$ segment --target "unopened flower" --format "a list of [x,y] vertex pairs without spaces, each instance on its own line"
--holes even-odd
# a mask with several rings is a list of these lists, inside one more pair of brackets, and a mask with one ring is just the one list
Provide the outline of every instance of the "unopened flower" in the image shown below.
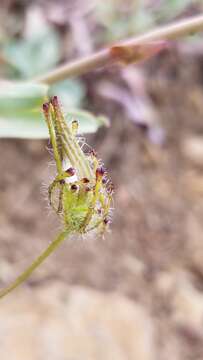
[[110,216],[113,188],[112,184],[107,177],[107,172],[98,159],[93,149],[86,154],[82,149],[77,135],[78,123],[75,119],[70,126],[67,124],[62,113],[57,97],[55,96],[47,103],[43,104],[43,109],[48,128],[55,161],[57,173],[55,179],[50,185],[48,191],[50,205],[60,217],[63,221],[64,226],[66,230],[71,233],[77,233],[84,234],[94,230],[103,233],[110,221]]

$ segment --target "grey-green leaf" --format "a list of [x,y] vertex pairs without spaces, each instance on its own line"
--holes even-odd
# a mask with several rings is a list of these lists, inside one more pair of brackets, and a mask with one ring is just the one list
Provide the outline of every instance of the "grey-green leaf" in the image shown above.
[[[9,138],[16,138],[39,139],[44,139],[49,137],[48,132],[42,113],[39,109],[38,111],[32,112],[26,116],[19,117],[4,117],[0,116],[0,137]],[[79,133],[92,133],[97,131],[99,127],[109,124],[106,118],[101,116],[95,116],[88,112],[84,111],[72,111],[67,114],[66,118],[68,122],[76,118],[79,122]]]
[[10,118],[14,118],[21,117],[29,115],[31,111],[32,112],[38,111],[41,107],[43,103],[47,98],[48,86],[44,84],[40,84],[31,82],[18,82],[0,81],[0,117],[4,117],[5,119]]
[[[49,88],[47,85],[30,82],[8,82],[2,81],[0,84],[0,137],[13,138],[28,138],[33,139],[48,138],[48,131],[41,111],[42,105],[48,98],[48,92]],[[95,116],[87,111],[73,110],[68,112],[66,116],[67,122],[76,119],[79,121],[79,129],[80,133],[89,133],[96,132],[99,127],[103,125],[108,125],[108,122],[106,118],[101,116]]]
[[76,108],[81,107],[82,102],[85,96],[85,92],[86,92],[85,86],[83,82],[77,79],[69,79],[57,83],[51,86],[50,86],[48,94],[51,96],[57,95],[59,98],[62,105],[64,111],[68,111],[71,108]]
[[60,58],[60,44],[59,37],[53,29],[49,28],[47,30],[28,39],[23,39],[16,41],[12,41],[4,46],[3,53],[8,61],[18,73],[14,74],[18,77],[28,78],[33,77],[42,73],[50,69],[57,64]]

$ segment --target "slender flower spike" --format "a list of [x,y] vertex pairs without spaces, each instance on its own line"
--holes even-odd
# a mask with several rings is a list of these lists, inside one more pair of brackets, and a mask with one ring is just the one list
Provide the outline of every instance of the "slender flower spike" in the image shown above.
[[56,95],[48,103],[43,104],[43,110],[49,131],[50,139],[56,164],[57,175],[49,187],[48,192],[50,205],[63,221],[64,229],[71,233],[85,234],[94,231],[98,233],[104,233],[105,229],[109,226],[113,187],[111,183],[107,178],[107,173],[96,156],[95,151],[84,152],[81,147],[80,140],[77,136],[78,123],[75,119],[70,126],[65,120]]

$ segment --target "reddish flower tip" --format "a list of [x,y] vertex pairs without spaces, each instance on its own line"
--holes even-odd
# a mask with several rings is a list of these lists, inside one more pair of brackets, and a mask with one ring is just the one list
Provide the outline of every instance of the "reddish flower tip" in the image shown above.
[[85,184],[89,183],[91,181],[87,178],[82,178],[81,181]]
[[74,168],[72,167],[68,168],[65,172],[70,176],[76,175],[75,174],[76,172]]
[[71,190],[75,192],[76,190],[77,192],[78,186],[76,184],[72,184],[74,185],[71,185]]
[[100,166],[102,167],[97,168],[96,171],[96,178],[103,177],[104,173],[105,175],[105,171],[104,167]]
[[44,112],[47,113],[49,110],[49,103],[47,102],[48,103],[44,103],[42,107]]
[[50,103],[54,106],[58,106],[59,105],[58,98],[57,96],[53,96],[50,101],[52,102]]
[[105,225],[109,224],[110,221],[106,218],[105,217],[103,221]]

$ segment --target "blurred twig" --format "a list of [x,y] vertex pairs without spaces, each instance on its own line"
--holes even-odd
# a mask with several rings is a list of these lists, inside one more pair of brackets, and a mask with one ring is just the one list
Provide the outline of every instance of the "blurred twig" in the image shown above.
[[[175,39],[181,36],[189,35],[203,30],[203,14],[198,16],[197,16],[176,22],[166,26],[156,28],[148,32],[133,38],[122,41],[116,44],[113,48],[124,50],[124,54],[125,56],[125,50],[130,52],[131,57],[133,51],[134,53],[135,62],[140,60],[139,47],[146,45],[148,43],[161,40],[168,40]],[[126,60],[122,58],[120,60],[118,55],[117,57],[112,56],[112,48],[110,47],[97,52],[93,54],[87,56],[75,61],[69,62],[61,66],[46,74],[36,78],[35,80],[43,83],[52,84],[69,77],[78,76],[116,61]]]

